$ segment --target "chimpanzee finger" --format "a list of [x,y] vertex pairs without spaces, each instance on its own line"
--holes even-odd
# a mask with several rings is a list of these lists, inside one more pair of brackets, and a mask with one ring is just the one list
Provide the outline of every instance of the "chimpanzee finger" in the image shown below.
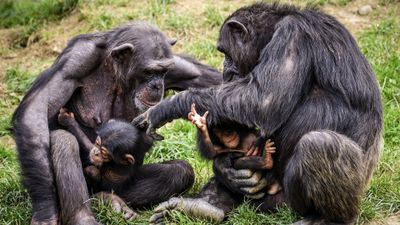
[[121,204],[117,201],[116,202],[113,198],[111,205],[112,203],[112,208],[115,212],[120,213],[122,210]]
[[265,196],[265,193],[263,192],[258,193],[253,195],[246,195],[247,198],[254,199],[260,199]]
[[200,119],[202,123],[206,123],[208,121],[206,119],[209,113],[209,111],[206,111],[202,117]]
[[246,156],[251,156],[255,150],[255,149],[253,145],[251,146],[250,147],[247,151],[245,155]]
[[251,177],[252,177],[253,173],[253,171],[246,169],[234,170],[236,169],[230,169],[230,174],[233,180],[238,179],[247,179]]
[[260,152],[258,147],[255,147],[255,150],[254,150],[252,155],[250,156],[258,156]]
[[141,130],[146,130],[149,125],[147,119],[146,120],[147,116],[145,115],[146,113],[147,112],[143,113],[136,117],[131,121],[131,125],[132,124],[138,128],[143,129]]
[[178,207],[179,204],[182,203],[182,200],[179,198],[174,197],[170,199],[169,200],[162,203],[157,206],[153,211],[157,213],[157,212],[161,212],[161,211],[173,209],[177,207]]
[[124,214],[124,218],[129,221],[133,220],[138,217],[138,215],[135,211],[131,210],[127,211],[125,211]]
[[233,184],[234,183],[237,185],[242,187],[243,188],[251,188],[257,186],[262,178],[262,174],[258,172],[255,172],[250,178],[244,179],[237,179],[233,180]]
[[275,182],[275,183],[271,185],[268,191],[267,191],[269,195],[274,195],[280,191],[282,189],[278,182]]
[[257,185],[253,187],[249,187],[241,188],[239,189],[242,191],[249,194],[253,194],[257,193],[261,190],[267,186],[267,181],[265,179],[261,179]]
[[271,153],[275,153],[276,151],[276,147],[271,147],[267,149],[266,148],[266,152]]
[[194,120],[193,116],[194,116],[192,112],[189,112],[188,115],[188,120],[192,121],[193,124],[193,118]]
[[192,103],[191,108],[191,112],[195,114],[197,114],[197,112],[195,108],[195,103]]
[[147,130],[146,132],[153,140],[158,141],[164,140],[164,137],[161,135],[157,133],[156,134],[156,130],[150,126]]
[[166,210],[164,211],[163,211],[156,213],[151,216],[149,220],[149,224],[159,225],[160,224],[164,224],[164,219],[167,215],[168,217],[168,211]]

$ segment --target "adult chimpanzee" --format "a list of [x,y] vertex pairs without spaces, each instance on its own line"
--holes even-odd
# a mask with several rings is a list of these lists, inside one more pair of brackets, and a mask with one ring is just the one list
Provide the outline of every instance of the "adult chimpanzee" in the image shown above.
[[[220,86],[202,90],[191,90],[183,92],[152,107],[133,122],[148,129],[148,133],[154,133],[156,128],[173,119],[187,116],[193,102],[202,114],[208,109],[207,123],[211,126],[222,123],[236,123],[260,129],[262,135],[271,138],[279,151],[275,155],[275,166],[264,177],[268,181],[273,176],[283,184],[283,191],[274,196],[266,195],[261,201],[260,210],[269,209],[283,200],[305,218],[298,224],[339,224],[352,223],[357,215],[360,199],[379,157],[381,148],[383,115],[379,89],[374,74],[350,33],[334,18],[316,10],[308,8],[302,10],[292,6],[260,3],[247,7],[241,8],[228,17],[221,28],[218,49],[225,54],[224,71],[224,80],[235,79]],[[173,199],[161,205],[155,212],[177,208],[196,215],[207,216],[219,221],[223,219],[226,213],[241,200],[241,194],[253,194],[259,191],[263,180],[249,171],[232,170],[230,158],[217,158],[214,163],[216,179],[207,185],[196,199]],[[158,222],[165,213],[161,212],[152,218],[152,222]]]
[[[13,117],[13,122],[24,184],[32,200],[33,211],[32,224],[55,224],[59,221],[64,224],[96,224],[88,203],[88,194],[79,157],[79,147],[75,137],[65,130],[61,130],[57,122],[58,111],[64,106],[73,112],[82,129],[93,142],[96,136],[94,128],[114,117],[128,121],[162,99],[165,88],[185,89],[191,87],[205,87],[220,83],[222,76],[216,71],[189,58],[173,55],[170,48],[174,41],[170,41],[157,29],[145,23],[133,23],[105,32],[80,35],[72,39],[50,68],[39,76],[18,107]],[[138,189],[146,191],[149,195],[142,195],[143,200],[152,198],[150,195],[157,195],[158,189],[157,183],[160,177],[174,175],[179,180],[193,175],[185,173],[186,169],[180,165],[170,166],[159,164],[159,173],[151,174],[146,182],[135,185]],[[162,186],[172,192],[185,188],[183,182]]]

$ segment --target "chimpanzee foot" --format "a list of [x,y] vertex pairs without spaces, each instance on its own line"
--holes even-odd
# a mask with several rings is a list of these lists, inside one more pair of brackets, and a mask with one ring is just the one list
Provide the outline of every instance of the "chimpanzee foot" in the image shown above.
[[269,187],[268,192],[269,195],[274,195],[276,194],[282,189],[280,184],[276,181]]
[[30,224],[33,225],[57,225],[58,223],[58,217],[57,215],[53,215],[55,216],[49,219],[43,220],[39,220],[33,217]]
[[96,195],[101,199],[102,199],[107,202],[111,202],[112,209],[116,212],[118,213],[122,213],[125,219],[131,221],[129,220],[134,220],[137,216],[138,218],[138,213],[137,213],[131,209],[129,207],[121,198],[114,194],[103,192],[101,192]]
[[62,222],[62,224],[73,225],[102,225],[101,223],[97,222],[93,214],[89,209],[85,208],[76,213],[73,217],[74,218],[65,218],[69,220],[66,222]]
[[225,212],[221,209],[212,205],[203,199],[199,198],[194,199],[190,198],[180,198],[174,197],[169,200],[160,204],[159,206],[154,209],[155,214],[152,215],[149,220],[150,224],[154,225],[155,224],[164,224],[164,220],[167,215],[169,211],[174,210],[180,211],[186,214],[186,215],[208,220],[216,223],[221,223],[225,216]]

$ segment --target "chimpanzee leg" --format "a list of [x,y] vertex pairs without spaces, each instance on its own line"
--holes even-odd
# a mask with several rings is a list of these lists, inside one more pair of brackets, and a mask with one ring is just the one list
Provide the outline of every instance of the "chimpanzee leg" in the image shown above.
[[83,173],[82,167],[79,154],[79,146],[75,137],[71,134],[64,130],[56,130],[51,132],[50,137],[51,149],[51,153],[57,190],[60,204],[61,220],[61,224],[98,224],[92,214],[90,207],[88,190]]
[[132,186],[123,189],[122,193],[116,193],[132,207],[140,207],[159,203],[169,199],[172,196],[183,192],[192,186],[194,182],[194,172],[190,164],[181,160],[174,160],[156,164],[149,164],[141,166],[138,170]]
[[364,172],[366,169],[363,163],[363,152],[357,144],[346,136],[330,131],[323,130],[319,131],[313,131],[306,134],[300,139],[296,146],[292,157],[289,161],[286,169],[283,183],[285,195],[290,206],[307,219],[298,222],[295,224],[345,224],[353,222],[358,213],[358,208],[365,184],[365,177]]
[[187,215],[208,220],[214,223],[219,223],[223,221],[227,213],[231,211],[235,206],[243,201],[243,196],[231,192],[214,178],[202,189],[202,190],[196,198],[181,198],[175,197],[158,205],[154,210],[155,213],[149,219],[150,224],[164,224],[165,217],[168,216],[168,212],[172,210],[177,210],[182,212]]
[[227,188],[222,184],[219,182],[214,178],[212,178],[202,189],[197,197],[203,199],[207,202],[216,207],[223,210],[225,214],[229,212],[233,209],[238,205],[243,202],[244,198],[244,196],[239,194],[235,194],[233,193]]

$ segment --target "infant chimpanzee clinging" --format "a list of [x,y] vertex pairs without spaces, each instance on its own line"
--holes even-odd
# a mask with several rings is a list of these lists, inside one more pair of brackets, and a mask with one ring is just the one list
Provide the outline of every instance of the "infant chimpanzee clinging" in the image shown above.
[[[269,139],[265,141],[258,139],[257,131],[249,129],[238,129],[216,128],[212,129],[212,134],[216,136],[216,140],[213,141],[207,126],[206,119],[208,114],[208,110],[202,117],[196,112],[194,102],[191,107],[191,111],[188,115],[188,119],[199,129],[203,142],[201,147],[206,149],[199,149],[203,152],[208,152],[209,156],[214,157],[223,153],[241,153],[245,156],[240,157],[234,161],[233,165],[235,169],[251,169],[256,170],[271,169],[273,166],[273,160],[271,154],[275,153],[276,148],[274,147],[274,143]],[[276,194],[281,188],[279,184],[276,182],[269,187],[268,192],[270,194]],[[260,150],[260,146],[263,146],[264,150],[264,157]]]
[[152,140],[145,133],[140,131],[129,123],[117,120],[111,120],[106,123],[96,130],[97,136],[95,143],[91,142],[81,129],[75,118],[73,113],[62,109],[58,119],[60,124],[64,126],[76,137],[83,148],[81,151],[85,151],[89,153],[89,158],[92,164],[84,168],[84,172],[87,178],[90,187],[96,189],[103,191],[117,191],[123,183],[128,182],[132,179],[138,167],[142,165],[145,153],[152,147]]

